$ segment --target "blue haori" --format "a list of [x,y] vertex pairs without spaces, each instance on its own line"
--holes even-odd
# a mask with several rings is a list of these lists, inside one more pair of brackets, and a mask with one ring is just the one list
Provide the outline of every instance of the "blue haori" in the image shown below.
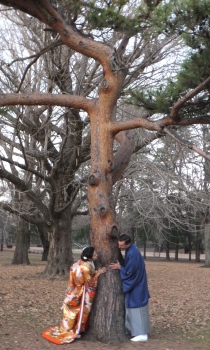
[[146,272],[144,260],[138,248],[132,243],[127,250],[126,248],[124,264],[125,265],[120,267],[120,274],[123,285],[123,291],[125,294],[126,304],[126,308],[141,308],[147,305],[150,297],[148,289]]

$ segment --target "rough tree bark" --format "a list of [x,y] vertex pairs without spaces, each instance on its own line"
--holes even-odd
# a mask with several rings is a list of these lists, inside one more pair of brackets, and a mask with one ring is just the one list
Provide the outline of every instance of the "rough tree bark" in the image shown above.
[[47,261],[49,250],[49,241],[48,239],[45,225],[37,225],[37,227],[39,234],[43,249],[42,257],[42,261]]
[[[69,268],[73,261],[72,249],[71,240],[71,231],[72,223],[71,210],[71,206],[68,206],[65,210],[60,213],[54,213],[52,218],[51,216],[51,225],[47,228],[50,245],[49,244],[49,249],[48,258],[44,274],[52,276],[60,275],[64,275],[68,276],[69,272]],[[59,205],[63,208],[63,202],[64,198],[62,193],[57,193],[57,204],[56,206],[58,209]]]
[[19,221],[18,229],[16,239],[16,243],[12,264],[16,265],[20,264],[24,264],[29,265],[30,263],[28,255],[28,251],[30,243],[30,238],[29,227],[28,223],[20,218]]
[[178,261],[179,247],[179,237],[177,237],[175,243],[175,261]]
[[[114,169],[113,148],[114,136],[111,131],[111,122],[115,109],[116,104],[122,85],[124,76],[121,72],[113,74],[109,68],[100,90],[100,98],[94,109],[90,111],[91,129],[91,168],[89,177],[88,196],[91,219],[91,241],[99,255],[100,264],[107,266],[118,259],[117,239],[119,232],[118,226],[116,222],[113,196],[112,192],[113,180],[112,174]],[[125,338],[124,325],[124,298],[121,287],[119,272],[113,272],[109,270],[100,279],[97,298],[94,307],[92,315],[91,332],[98,339],[104,342],[114,341],[120,341]]]

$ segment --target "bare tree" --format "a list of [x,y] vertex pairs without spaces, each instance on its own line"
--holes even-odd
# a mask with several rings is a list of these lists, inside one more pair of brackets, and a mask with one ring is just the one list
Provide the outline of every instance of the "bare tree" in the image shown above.
[[[179,142],[183,137],[195,140],[196,144],[202,146],[203,141],[200,127],[193,127],[179,131],[179,140],[171,144],[171,138],[168,136],[156,140],[134,155],[131,160],[126,172],[117,187],[118,193],[118,202],[117,206],[118,220],[121,224],[122,230],[128,230],[131,225],[140,236],[141,244],[144,239],[159,243],[169,247],[170,243],[178,247],[179,243],[186,244],[189,236],[196,249],[196,259],[198,262],[204,236],[204,220],[205,214],[209,201],[208,196],[205,192],[205,184],[203,166],[208,160],[195,155],[191,148],[189,148]],[[132,205],[132,214],[128,212],[128,206]],[[176,249],[176,259],[178,259],[178,252]]]

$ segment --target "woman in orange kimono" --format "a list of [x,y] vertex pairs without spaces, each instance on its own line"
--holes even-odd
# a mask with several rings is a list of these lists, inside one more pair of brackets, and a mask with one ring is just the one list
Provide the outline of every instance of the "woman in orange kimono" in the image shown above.
[[63,312],[63,318],[59,327],[57,326],[49,328],[42,333],[42,336],[46,339],[57,344],[63,344],[70,343],[77,338],[80,338],[80,333],[85,331],[85,327],[88,319],[96,292],[97,282],[98,278],[101,274],[106,272],[106,267],[101,268],[96,272],[93,261],[97,259],[97,255],[93,247],[86,247],[81,254],[81,259],[72,265],[70,269],[70,276],[66,293],[62,308]]

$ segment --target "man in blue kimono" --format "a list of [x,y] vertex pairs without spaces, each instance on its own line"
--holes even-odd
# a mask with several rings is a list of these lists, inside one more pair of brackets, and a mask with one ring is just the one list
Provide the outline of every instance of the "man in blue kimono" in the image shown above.
[[125,305],[126,309],[125,322],[126,331],[132,335],[131,341],[148,341],[148,334],[151,330],[150,323],[148,305],[148,301],[150,297],[148,289],[146,272],[144,260],[138,248],[131,242],[131,237],[126,234],[122,234],[118,239],[118,245],[121,251],[125,249],[125,259],[122,259],[122,253],[121,255],[120,262],[110,264],[110,269],[119,269],[123,287],[123,291],[125,294]]

